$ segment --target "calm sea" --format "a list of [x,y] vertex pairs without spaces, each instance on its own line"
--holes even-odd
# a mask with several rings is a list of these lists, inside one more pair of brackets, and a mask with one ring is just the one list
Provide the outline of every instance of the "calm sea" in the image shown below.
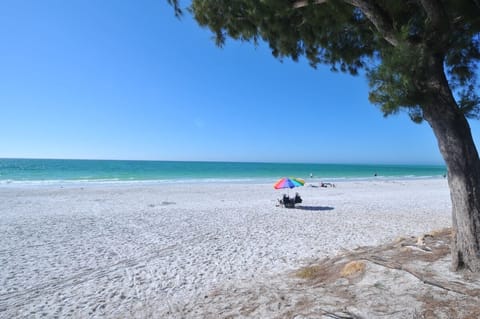
[[446,171],[445,166],[407,165],[374,165],[275,163],[205,162],[155,161],[92,160],[31,159],[0,159],[0,184],[11,183],[42,183],[67,181],[88,182],[148,181],[168,182],[221,181],[270,181],[285,176],[308,178],[312,174],[315,179],[329,179],[333,180],[344,179],[393,178],[440,178]]

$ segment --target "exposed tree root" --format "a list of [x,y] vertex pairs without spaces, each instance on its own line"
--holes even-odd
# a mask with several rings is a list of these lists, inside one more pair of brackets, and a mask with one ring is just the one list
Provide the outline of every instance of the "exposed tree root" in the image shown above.
[[197,318],[288,318],[305,319],[322,318],[344,319],[387,318],[391,319],[410,318],[435,319],[471,319],[480,317],[480,278],[478,274],[464,273],[456,273],[449,270],[451,230],[447,229],[416,237],[401,238],[391,243],[373,247],[361,247],[338,255],[313,262],[310,266],[304,267],[288,276],[278,276],[254,283],[233,283],[228,287],[220,287],[206,298],[182,307],[181,313],[187,317]]

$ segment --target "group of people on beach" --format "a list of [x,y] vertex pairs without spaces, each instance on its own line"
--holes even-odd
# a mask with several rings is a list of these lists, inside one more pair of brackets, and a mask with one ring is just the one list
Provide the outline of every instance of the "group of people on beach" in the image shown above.
[[[323,188],[330,187],[335,187],[335,184],[328,182],[320,182],[319,185],[321,187],[325,187]],[[313,178],[313,173],[310,173],[310,178]],[[309,186],[316,187],[312,185],[311,185]]]
[[324,182],[320,182],[320,187],[325,187],[323,188],[332,187],[336,187],[334,183]]
[[302,203],[303,200],[302,199],[298,193],[299,192],[295,193],[295,197],[291,198],[285,194],[283,194],[283,197],[280,201],[279,199],[279,204],[282,205],[287,208],[294,208],[295,206],[295,204]]
[[[298,192],[296,192],[294,197],[292,198],[283,193],[283,198],[278,200],[278,205],[276,206],[283,206],[287,208],[294,208],[296,203],[297,204],[302,203],[302,200],[303,201]],[[307,186],[314,187],[321,187],[325,188],[330,187],[336,187],[334,183],[326,182],[320,182],[318,186],[314,184],[310,184]],[[310,173],[310,178],[313,178],[313,173]]]

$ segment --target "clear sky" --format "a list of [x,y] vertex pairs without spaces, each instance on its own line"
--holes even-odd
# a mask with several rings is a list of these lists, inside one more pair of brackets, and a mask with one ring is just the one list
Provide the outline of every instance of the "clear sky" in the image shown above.
[[[368,102],[368,86],[365,78],[329,72],[329,67],[310,68],[306,62],[278,61],[272,57],[266,44],[255,48],[252,44],[229,41],[223,49],[216,47],[208,30],[202,29],[187,15],[178,21],[165,0],[136,1],[102,0],[47,0],[43,1],[2,0],[0,8],[0,157],[177,160],[257,161],[278,162],[444,164],[429,124],[416,125],[404,114],[384,118],[379,110]],[[470,122],[477,144],[480,136],[479,122]]]

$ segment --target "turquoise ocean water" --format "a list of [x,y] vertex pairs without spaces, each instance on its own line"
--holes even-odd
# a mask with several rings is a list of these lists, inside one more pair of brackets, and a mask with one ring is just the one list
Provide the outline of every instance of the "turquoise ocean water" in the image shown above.
[[75,182],[110,182],[133,181],[181,182],[206,181],[271,181],[284,176],[290,176],[306,178],[313,174],[314,178],[324,180],[385,178],[441,178],[446,171],[445,166],[409,165],[369,165],[335,164],[250,163],[224,162],[191,162],[169,161],[134,161],[112,160],[72,160],[50,159],[0,159],[0,184],[21,183]]

